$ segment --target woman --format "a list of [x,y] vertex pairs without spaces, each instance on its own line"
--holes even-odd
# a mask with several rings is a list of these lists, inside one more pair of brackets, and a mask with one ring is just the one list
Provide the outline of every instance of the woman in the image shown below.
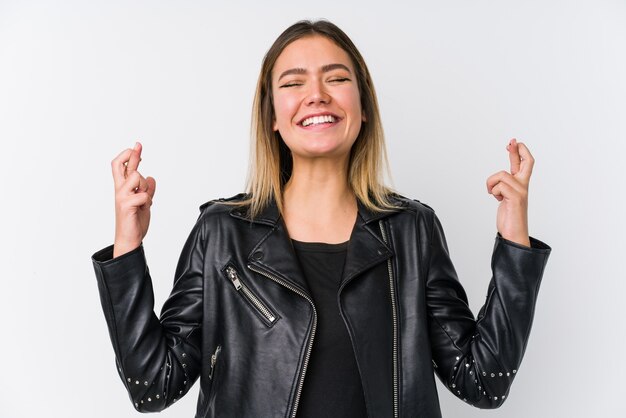
[[256,93],[253,116],[255,138],[253,162],[247,193],[206,203],[183,249],[176,272],[173,290],[158,319],[154,314],[151,281],[141,243],[147,231],[156,181],[137,172],[142,145],[123,151],[112,163],[116,194],[116,231],[114,244],[93,255],[101,298],[121,376],[138,411],[160,411],[184,395],[199,376],[201,386],[196,417],[233,416],[441,417],[433,371],[458,398],[480,408],[495,408],[502,404],[521,361],[532,322],[537,290],[551,248],[527,235],[527,190],[534,160],[525,146],[513,140],[507,145],[512,171],[494,174],[487,180],[488,191],[500,201],[497,218],[498,235],[492,260],[493,273],[486,303],[475,321],[448,255],[444,234],[434,212],[428,206],[393,193],[380,181],[385,151],[375,92],[365,62],[348,37],[330,22],[298,22],[280,35],[264,58]]

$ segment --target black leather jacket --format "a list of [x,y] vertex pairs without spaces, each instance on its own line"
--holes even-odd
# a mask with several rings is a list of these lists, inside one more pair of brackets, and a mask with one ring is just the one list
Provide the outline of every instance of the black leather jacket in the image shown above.
[[[317,326],[317,313],[276,205],[271,205],[251,223],[244,208],[225,205],[218,200],[201,206],[201,214],[184,247],[176,271],[173,289],[158,318],[154,315],[151,279],[142,247],[112,260],[112,246],[95,253],[93,259],[102,303],[116,357],[119,373],[137,410],[145,412],[162,410],[183,396],[199,376],[201,385],[196,417],[295,417]],[[476,320],[468,306],[466,295],[452,266],[440,222],[428,205],[397,196],[398,210],[387,213],[371,212],[359,203],[359,213],[349,242],[343,277],[337,300],[354,348],[369,417],[441,417],[433,371],[459,399],[480,408],[496,408],[504,402],[523,356],[530,331],[539,285],[551,248],[531,237],[531,249],[497,237],[492,258],[492,276],[486,301]]]

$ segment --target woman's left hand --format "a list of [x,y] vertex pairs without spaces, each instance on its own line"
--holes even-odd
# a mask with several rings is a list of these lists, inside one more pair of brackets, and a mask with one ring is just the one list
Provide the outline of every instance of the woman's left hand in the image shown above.
[[516,139],[512,139],[506,148],[509,153],[510,165],[510,173],[504,170],[490,176],[487,180],[487,190],[500,202],[497,213],[497,229],[503,238],[530,247],[528,228],[528,189],[534,163],[534,159],[526,146],[522,143],[517,143]]

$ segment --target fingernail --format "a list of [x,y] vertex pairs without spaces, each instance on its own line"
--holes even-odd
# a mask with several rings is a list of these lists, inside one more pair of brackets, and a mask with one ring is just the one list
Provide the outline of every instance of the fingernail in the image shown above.
[[135,149],[137,149],[139,146],[139,142],[136,142],[134,148]]

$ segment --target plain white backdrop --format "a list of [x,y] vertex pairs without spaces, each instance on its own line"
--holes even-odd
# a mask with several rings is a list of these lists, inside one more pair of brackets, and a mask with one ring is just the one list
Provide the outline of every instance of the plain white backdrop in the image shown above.
[[[554,247],[542,284],[527,353],[505,405],[496,411],[474,410],[438,386],[444,417],[624,417],[626,255],[624,209],[626,117],[626,1],[412,1],[407,3],[350,1],[337,2],[81,1],[0,1],[0,235],[0,360],[0,417],[137,417],[117,373],[89,256],[113,241],[114,218],[110,159],[139,139],[145,144],[141,172],[158,180],[151,226],[144,243],[154,282],[157,312],[169,293],[179,252],[203,202],[242,191],[247,169],[251,102],[262,57],[274,39],[289,25],[303,18],[328,18],[346,31],[367,60],[378,91],[395,189],[434,207],[444,225],[452,256],[475,314],[484,301],[489,279],[497,201],[486,193],[485,180],[492,172],[509,167],[505,146],[513,136],[528,145],[537,160],[530,190],[530,233]],[[165,417],[193,417],[198,385],[181,401],[161,414]]]

